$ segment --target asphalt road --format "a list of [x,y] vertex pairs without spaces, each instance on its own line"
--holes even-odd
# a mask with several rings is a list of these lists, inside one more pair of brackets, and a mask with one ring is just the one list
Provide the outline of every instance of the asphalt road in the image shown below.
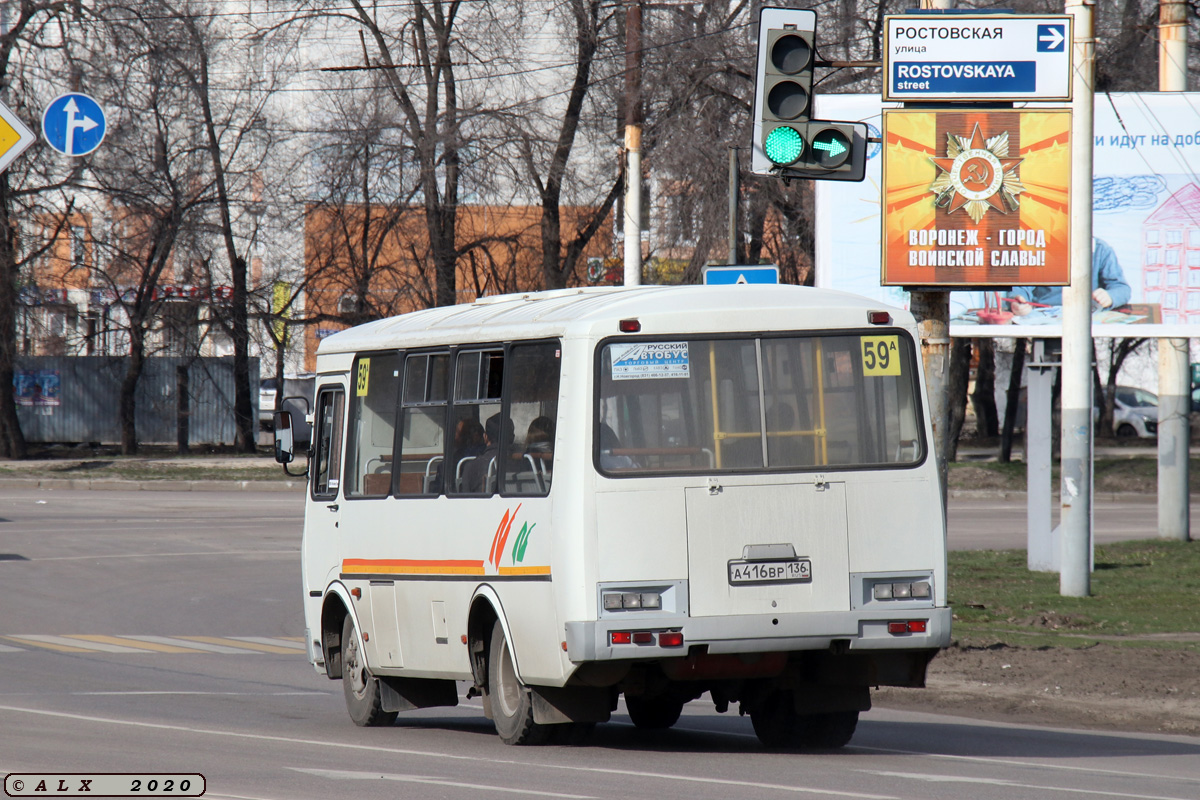
[[358,729],[346,717],[339,685],[315,674],[303,656],[298,596],[300,499],[293,494],[2,491],[0,506],[0,773],[65,772],[201,773],[207,780],[205,797],[236,800],[319,800],[342,794],[360,798],[597,797],[773,798],[778,797],[1011,800],[1015,798],[1142,798],[1190,800],[1200,796],[1200,738],[1089,732],[1010,725],[876,708],[864,715],[852,745],[838,752],[765,752],[754,737],[748,719],[693,702],[675,729],[652,735],[634,730],[621,710],[583,747],[512,748],[501,745],[474,700],[454,708],[406,714],[389,729]]

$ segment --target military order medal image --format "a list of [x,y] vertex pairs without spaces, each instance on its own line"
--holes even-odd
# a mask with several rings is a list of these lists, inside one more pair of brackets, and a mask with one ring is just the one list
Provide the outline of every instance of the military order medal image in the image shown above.
[[969,140],[954,134],[947,134],[946,157],[930,159],[941,171],[929,188],[937,197],[936,204],[950,214],[962,208],[977,224],[989,207],[1005,214],[1019,207],[1017,195],[1024,191],[1015,170],[1023,159],[1008,158],[1009,140],[1007,131],[984,141],[977,123]]

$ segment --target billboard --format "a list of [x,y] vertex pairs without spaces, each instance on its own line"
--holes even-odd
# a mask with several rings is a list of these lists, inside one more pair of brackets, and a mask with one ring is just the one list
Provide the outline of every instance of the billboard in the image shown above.
[[[1103,337],[1143,336],[1158,337],[1200,337],[1200,93],[1125,93],[1097,96],[1095,104],[1093,214],[1094,284],[1101,275],[1111,305],[1094,304],[1093,335]],[[866,180],[862,184],[816,183],[816,285],[857,293],[907,309],[909,299],[903,285],[885,285],[881,280],[885,218],[897,212],[882,213],[884,143],[869,144]],[[951,332],[955,335],[1018,336],[1061,336],[1061,290],[1031,282],[991,290],[951,292]],[[898,104],[883,104],[877,95],[817,95],[818,111],[823,117],[866,122],[873,137],[883,137],[883,109],[899,108]],[[1031,158],[1027,143],[1010,152],[1012,158]],[[1034,230],[1023,217],[1017,230]],[[898,136],[894,130],[888,137],[894,148]],[[930,151],[926,158],[944,157]]]
[[885,200],[882,284],[903,286],[1062,285],[1069,283],[1070,113],[1065,111],[961,110],[889,110],[884,112],[883,191]]

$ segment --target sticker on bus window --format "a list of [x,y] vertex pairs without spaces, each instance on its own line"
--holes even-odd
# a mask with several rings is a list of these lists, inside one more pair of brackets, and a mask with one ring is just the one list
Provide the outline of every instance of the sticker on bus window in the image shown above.
[[863,368],[863,376],[901,376],[901,363],[898,345],[898,336],[865,336],[861,337]]
[[623,380],[678,378],[689,378],[688,342],[676,342],[643,343],[624,345],[611,345],[612,361],[612,380]]
[[370,358],[361,358],[358,363],[358,368],[356,380],[356,397],[364,397],[368,396]]

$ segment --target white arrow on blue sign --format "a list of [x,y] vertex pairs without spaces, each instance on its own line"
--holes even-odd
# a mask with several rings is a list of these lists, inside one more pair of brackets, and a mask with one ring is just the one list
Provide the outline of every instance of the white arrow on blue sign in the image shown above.
[[703,268],[703,281],[705,285],[769,284],[779,284],[779,268],[775,265],[756,265],[740,266],[708,266]]
[[106,121],[104,111],[94,99],[81,93],[69,93],[60,96],[50,103],[43,115],[42,125],[44,138],[51,147],[67,156],[84,156],[96,150],[103,140],[106,132]]

